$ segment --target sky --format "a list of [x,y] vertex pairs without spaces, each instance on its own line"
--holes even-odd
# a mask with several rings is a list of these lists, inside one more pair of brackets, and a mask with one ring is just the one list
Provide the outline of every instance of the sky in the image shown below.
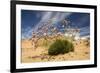
[[52,25],[58,28],[60,32],[61,30],[62,32],[62,28],[63,29],[61,24],[62,20],[67,19],[71,22],[69,24],[71,28],[79,28],[80,30],[80,36],[90,35],[90,14],[88,13],[81,13],[77,12],[79,13],[73,12],[63,12],[49,11],[42,11],[28,10],[21,10],[21,29],[22,39],[26,38],[30,38],[32,37],[32,33],[33,31],[35,32],[39,31],[38,28],[44,26],[44,28],[49,26],[42,25],[48,22],[50,19],[51,21],[50,27]]

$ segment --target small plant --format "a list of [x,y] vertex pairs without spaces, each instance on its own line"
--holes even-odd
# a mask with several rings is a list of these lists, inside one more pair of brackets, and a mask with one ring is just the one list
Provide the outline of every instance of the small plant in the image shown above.
[[90,41],[88,39],[86,42],[86,46],[90,46]]
[[73,51],[74,51],[74,47],[72,43],[67,40],[63,40],[59,39],[60,40],[56,40],[53,44],[52,43],[48,50],[48,54],[50,55],[54,55],[63,54]]

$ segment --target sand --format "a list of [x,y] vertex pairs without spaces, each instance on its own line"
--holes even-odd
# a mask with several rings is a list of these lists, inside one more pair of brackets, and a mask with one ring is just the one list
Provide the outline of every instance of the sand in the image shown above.
[[90,58],[90,48],[88,45],[87,47],[85,43],[87,43],[83,40],[74,41],[73,44],[74,42],[74,52],[70,52],[65,54],[60,54],[56,56],[49,56],[48,53],[48,48],[43,46],[38,46],[35,50],[34,46],[35,44],[34,42],[32,46],[32,41],[28,39],[24,39],[26,40],[22,40],[21,55],[21,62],[24,63],[40,62],[55,61],[68,61],[83,60],[89,60]]

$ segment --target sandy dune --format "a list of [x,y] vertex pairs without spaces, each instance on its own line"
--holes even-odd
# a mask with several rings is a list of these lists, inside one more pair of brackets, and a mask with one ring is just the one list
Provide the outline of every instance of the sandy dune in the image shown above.
[[74,60],[72,61],[77,60],[85,60],[90,59],[90,47],[85,45],[85,43],[83,40],[77,41],[72,42],[74,43],[74,47],[75,51],[74,52],[70,52],[65,54],[61,54],[56,56],[50,56],[48,55],[48,51],[46,50],[49,50],[45,47],[42,47],[40,46],[35,49],[34,48],[34,43],[32,46],[32,41],[27,39],[28,40],[22,40],[22,46],[21,50],[22,48],[21,62],[24,63],[38,62],[53,61],[63,61]]

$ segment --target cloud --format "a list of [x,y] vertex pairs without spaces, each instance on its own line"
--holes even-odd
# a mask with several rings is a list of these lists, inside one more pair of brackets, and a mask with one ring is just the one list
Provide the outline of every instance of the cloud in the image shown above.
[[55,12],[44,12],[42,17],[38,24],[36,24],[36,26],[34,28],[34,32],[36,32],[38,28],[38,27],[44,25],[41,23],[43,23],[49,20],[50,19],[52,19],[52,24],[56,24],[58,22],[62,20],[66,17],[70,15],[71,15],[71,13],[67,13]]
[[[31,27],[30,26],[25,29],[22,29],[22,38],[30,38],[32,36],[32,33],[34,31],[34,32],[37,32],[38,31],[38,27],[43,25],[43,23],[47,22],[48,20],[52,19],[52,24],[55,24],[63,20],[63,19],[65,19],[66,17],[69,17],[72,13],[69,12],[67,13],[67,12],[65,13],[64,12],[52,12],[52,11],[51,12],[41,12],[41,13],[39,12],[37,13],[37,15],[36,15],[37,18],[40,18],[39,22],[37,24],[35,24],[37,26]],[[79,19],[79,22],[77,22],[77,24],[75,23],[74,22],[72,24],[74,28],[75,26],[83,26],[86,23],[87,19],[86,17],[84,17]],[[89,26],[83,27],[79,29],[81,30],[80,35],[84,35],[90,33],[90,29],[89,29]],[[84,19],[84,18],[86,18]]]
[[64,17],[67,17],[73,13],[63,13],[57,12],[53,18],[55,18],[55,23],[62,21],[64,19],[66,18]]
[[80,36],[83,36],[91,34],[90,33],[90,28],[91,27],[88,26],[80,28]]
[[31,27],[27,27],[26,29],[22,29],[22,39],[29,38],[31,38],[32,34],[32,30],[33,31]]
[[43,14],[42,12],[42,17],[40,21],[37,23],[35,27],[33,27],[35,33],[37,31],[38,27],[38,26],[42,25],[42,23],[49,19],[50,19],[50,18],[52,14],[52,12],[44,12]]
[[46,22],[50,19],[54,20],[52,22],[52,24],[55,24],[59,22],[65,18],[66,17],[72,14],[73,13],[69,13],[55,12],[40,12],[42,13],[37,13],[36,17],[37,15],[37,18],[41,17],[41,20],[37,23],[35,27],[30,27],[30,26],[25,29],[23,29],[21,30],[25,32],[22,32],[22,38],[28,38],[32,36],[32,32],[35,31],[33,32],[37,32],[38,27],[44,25],[42,23]]

